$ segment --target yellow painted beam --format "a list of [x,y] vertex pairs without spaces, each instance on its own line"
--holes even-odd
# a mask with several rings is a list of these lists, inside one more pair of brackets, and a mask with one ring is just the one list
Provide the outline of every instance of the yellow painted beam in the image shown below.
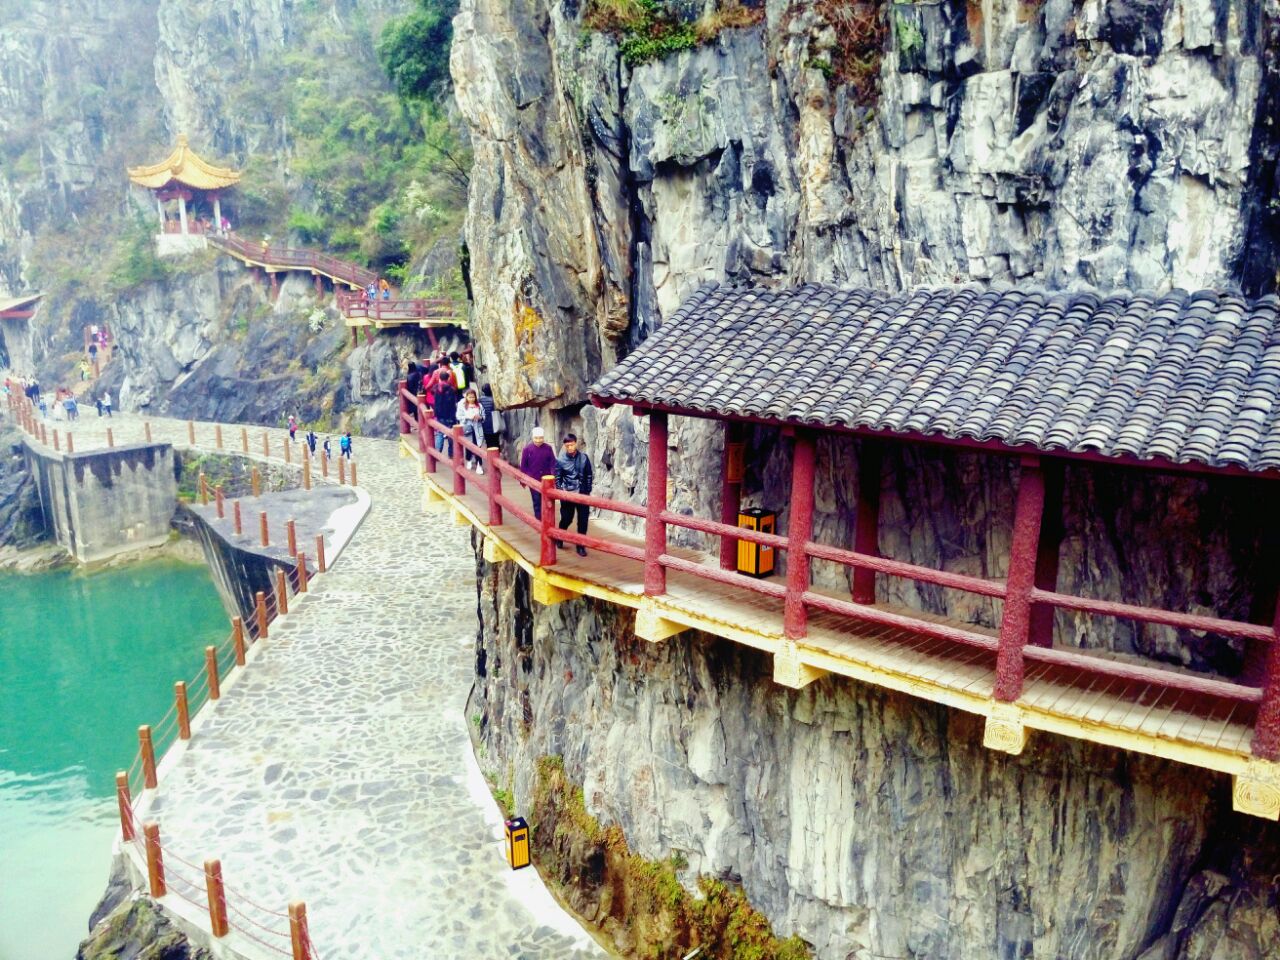
[[791,641],[783,641],[774,654],[774,683],[794,689],[800,689],[821,678],[828,675],[829,671],[814,666],[803,661],[796,644]]
[[1280,763],[1253,759],[1245,772],[1233,776],[1233,807],[1236,811],[1272,820],[1280,820]]
[[576,598],[578,594],[565,588],[553,585],[541,577],[534,577],[532,593],[534,601],[547,607],[564,601]]
[[993,700],[984,729],[983,745],[987,748],[1015,755],[1021,754],[1027,743],[1027,731],[1021,711],[1014,705]]
[[661,642],[689,628],[685,625],[663,617],[651,600],[643,600],[638,609],[635,624],[635,635],[641,639],[651,642]]

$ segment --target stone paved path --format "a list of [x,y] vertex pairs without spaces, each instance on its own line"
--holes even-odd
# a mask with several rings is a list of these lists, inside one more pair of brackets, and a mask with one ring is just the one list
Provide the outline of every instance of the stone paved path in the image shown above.
[[[227,884],[258,902],[280,909],[292,898],[307,901],[313,942],[324,960],[395,960],[399,958],[569,960],[606,955],[552,899],[532,868],[512,873],[503,859],[501,816],[485,788],[471,749],[463,710],[472,679],[476,592],[469,528],[453,526],[447,515],[421,514],[417,473],[392,442],[355,439],[360,482],[372,498],[372,509],[332,572],[316,580],[307,601],[273,631],[263,650],[202,722],[176,768],[163,776],[153,808],[165,845],[191,860],[220,856]],[[105,425],[90,412],[76,427],[76,450],[88,449]],[[186,443],[186,424],[150,418],[155,438]],[[120,415],[113,423],[118,444],[142,438],[141,419]]]

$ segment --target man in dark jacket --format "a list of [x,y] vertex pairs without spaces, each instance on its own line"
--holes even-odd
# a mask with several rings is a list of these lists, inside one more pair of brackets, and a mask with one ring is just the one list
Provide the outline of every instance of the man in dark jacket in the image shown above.
[[[435,376],[433,407],[435,419],[450,430],[457,422],[457,395],[450,372],[442,367]],[[448,455],[453,457],[453,441],[451,436],[443,432],[438,432],[435,439],[435,450],[444,451],[447,441]]]
[[[593,481],[592,463],[586,454],[577,448],[577,437],[573,434],[567,434],[564,439],[564,450],[557,460],[555,478],[556,489],[584,494],[591,494]],[[577,515],[577,533],[586,534],[588,526],[588,508],[586,504],[561,501],[559,529],[567,529]],[[587,556],[586,548],[580,544],[575,548],[578,556]]]
[[[532,441],[523,448],[520,461],[520,470],[535,483],[540,483],[543,476],[555,476],[557,469],[557,459],[553,447],[545,441],[545,430],[539,426],[532,429]],[[530,491],[535,518],[541,519],[542,496],[539,490],[531,487]]]

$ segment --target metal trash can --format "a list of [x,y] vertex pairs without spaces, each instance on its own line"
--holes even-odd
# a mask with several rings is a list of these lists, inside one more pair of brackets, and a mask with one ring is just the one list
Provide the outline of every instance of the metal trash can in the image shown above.
[[505,827],[507,855],[510,866],[514,870],[529,866],[530,862],[529,828],[524,818],[516,817],[505,821]]
[[[775,551],[773,547],[742,540],[738,540],[737,567],[738,572],[759,578],[770,576],[775,572]],[[771,534],[776,533],[777,512],[758,508],[740,511],[738,518],[738,527]]]

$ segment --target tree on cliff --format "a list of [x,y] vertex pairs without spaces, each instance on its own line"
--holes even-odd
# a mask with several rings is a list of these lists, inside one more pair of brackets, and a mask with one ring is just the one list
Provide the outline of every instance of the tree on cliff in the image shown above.
[[400,96],[406,100],[426,100],[438,93],[440,85],[449,79],[449,54],[452,35],[451,23],[457,4],[448,0],[417,0],[416,9],[386,25],[377,44],[377,50],[380,61]]

